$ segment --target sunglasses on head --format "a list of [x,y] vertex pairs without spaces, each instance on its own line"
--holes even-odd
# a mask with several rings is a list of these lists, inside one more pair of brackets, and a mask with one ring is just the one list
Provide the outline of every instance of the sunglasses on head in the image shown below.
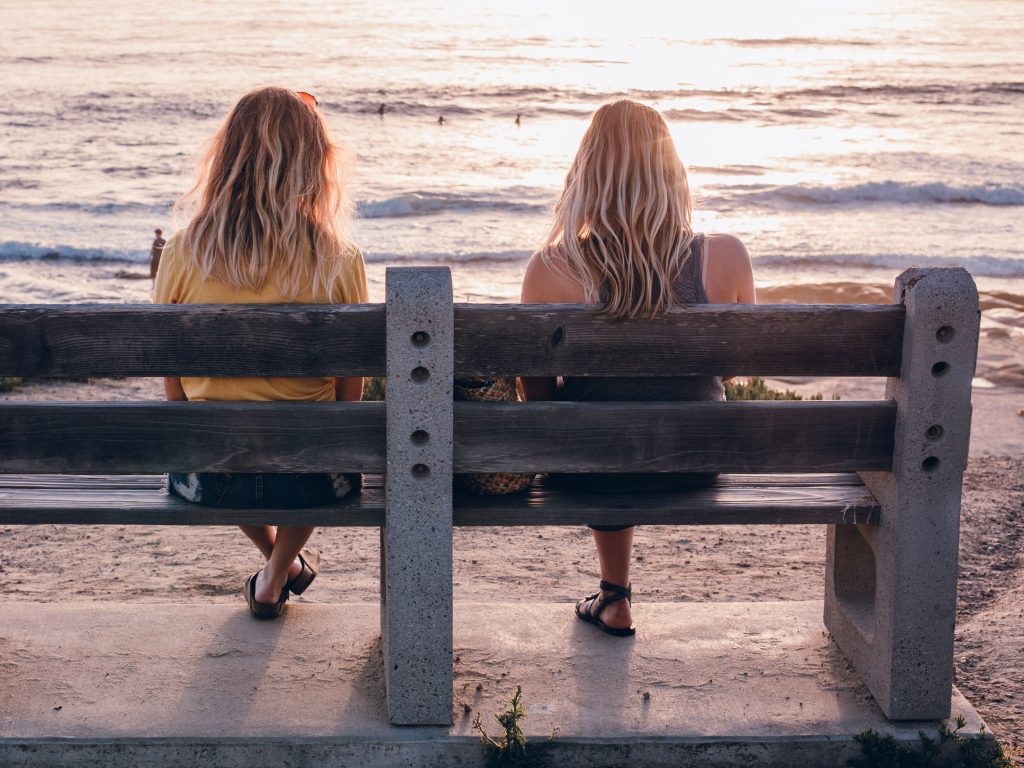
[[310,108],[315,109],[318,107],[318,102],[316,98],[311,94],[307,92],[303,91],[295,91],[296,95],[302,99]]

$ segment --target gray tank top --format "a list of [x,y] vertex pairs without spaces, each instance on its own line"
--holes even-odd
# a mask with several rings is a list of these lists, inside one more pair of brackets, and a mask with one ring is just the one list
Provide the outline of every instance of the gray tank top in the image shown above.
[[[716,376],[681,376],[677,377],[565,377],[559,400],[576,401],[720,401],[725,399],[724,388],[721,378]],[[692,242],[690,257],[686,262],[674,286],[676,295],[681,301],[688,305],[709,303],[701,277],[705,235],[697,234]]]

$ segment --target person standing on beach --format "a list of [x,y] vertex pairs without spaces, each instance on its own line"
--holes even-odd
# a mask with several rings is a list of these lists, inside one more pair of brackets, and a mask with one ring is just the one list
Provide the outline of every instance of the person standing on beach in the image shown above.
[[[611,319],[654,319],[675,306],[710,303],[756,303],[751,263],[743,243],[731,235],[693,233],[691,222],[692,203],[686,172],[663,116],[653,109],[628,99],[601,106],[595,113],[566,178],[544,245],[529,261],[520,294],[523,303],[583,303],[597,306]],[[523,378],[527,400],[612,401],[692,401],[725,399],[722,379],[716,376],[648,378]],[[613,636],[635,635],[630,608],[632,593],[629,575],[634,527],[627,526],[592,526],[601,578],[599,591],[577,602],[575,616]],[[551,475],[552,482],[595,493],[638,492],[707,487],[715,482],[717,473],[677,473],[673,474],[627,474]]]
[[161,258],[166,242],[162,237],[162,229],[155,229],[155,238],[152,244],[150,252],[150,277],[155,282]]
[[[368,301],[363,255],[345,233],[351,204],[340,176],[342,151],[333,141],[311,95],[279,88],[261,88],[248,93],[237,103],[215,136],[201,165],[197,182],[175,207],[192,215],[186,227],[167,241],[156,278],[156,303],[353,304]],[[173,473],[169,475],[169,492],[199,505],[238,508],[300,508],[332,503],[360,489],[359,474]],[[319,552],[304,546],[315,529],[304,526],[240,526],[266,559],[265,566],[245,580],[244,595],[254,618],[273,618],[280,615],[290,594],[302,594],[319,571]],[[168,400],[209,401],[306,401],[360,400],[363,378],[316,377],[189,377],[164,380]]]

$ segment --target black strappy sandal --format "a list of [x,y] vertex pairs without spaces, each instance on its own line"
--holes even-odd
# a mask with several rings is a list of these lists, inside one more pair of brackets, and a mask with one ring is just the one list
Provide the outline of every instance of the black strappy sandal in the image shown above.
[[[631,605],[631,585],[626,587],[601,580],[600,589],[604,592],[609,592],[613,593],[610,597],[600,598],[600,592],[591,595],[578,602],[575,607],[576,616],[582,620],[595,626],[604,632],[614,636],[623,637],[634,636],[636,631],[634,624],[627,627],[611,627],[598,618],[605,608],[614,603],[626,599]],[[591,601],[587,611],[583,612],[580,606],[589,601]]]

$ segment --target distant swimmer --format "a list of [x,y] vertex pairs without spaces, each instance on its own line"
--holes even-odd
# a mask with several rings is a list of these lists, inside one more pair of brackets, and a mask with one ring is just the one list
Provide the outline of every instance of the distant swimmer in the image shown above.
[[386,105],[385,103],[381,103],[377,111],[378,115],[382,117],[384,116],[386,109]]
[[514,122],[517,127],[521,127],[521,114],[517,113],[516,117]]
[[445,119],[443,115],[439,115],[437,122],[438,125],[445,125],[446,123]]
[[156,236],[152,244],[150,254],[150,277],[155,281],[162,253],[166,242],[162,237],[162,229],[155,229]]

